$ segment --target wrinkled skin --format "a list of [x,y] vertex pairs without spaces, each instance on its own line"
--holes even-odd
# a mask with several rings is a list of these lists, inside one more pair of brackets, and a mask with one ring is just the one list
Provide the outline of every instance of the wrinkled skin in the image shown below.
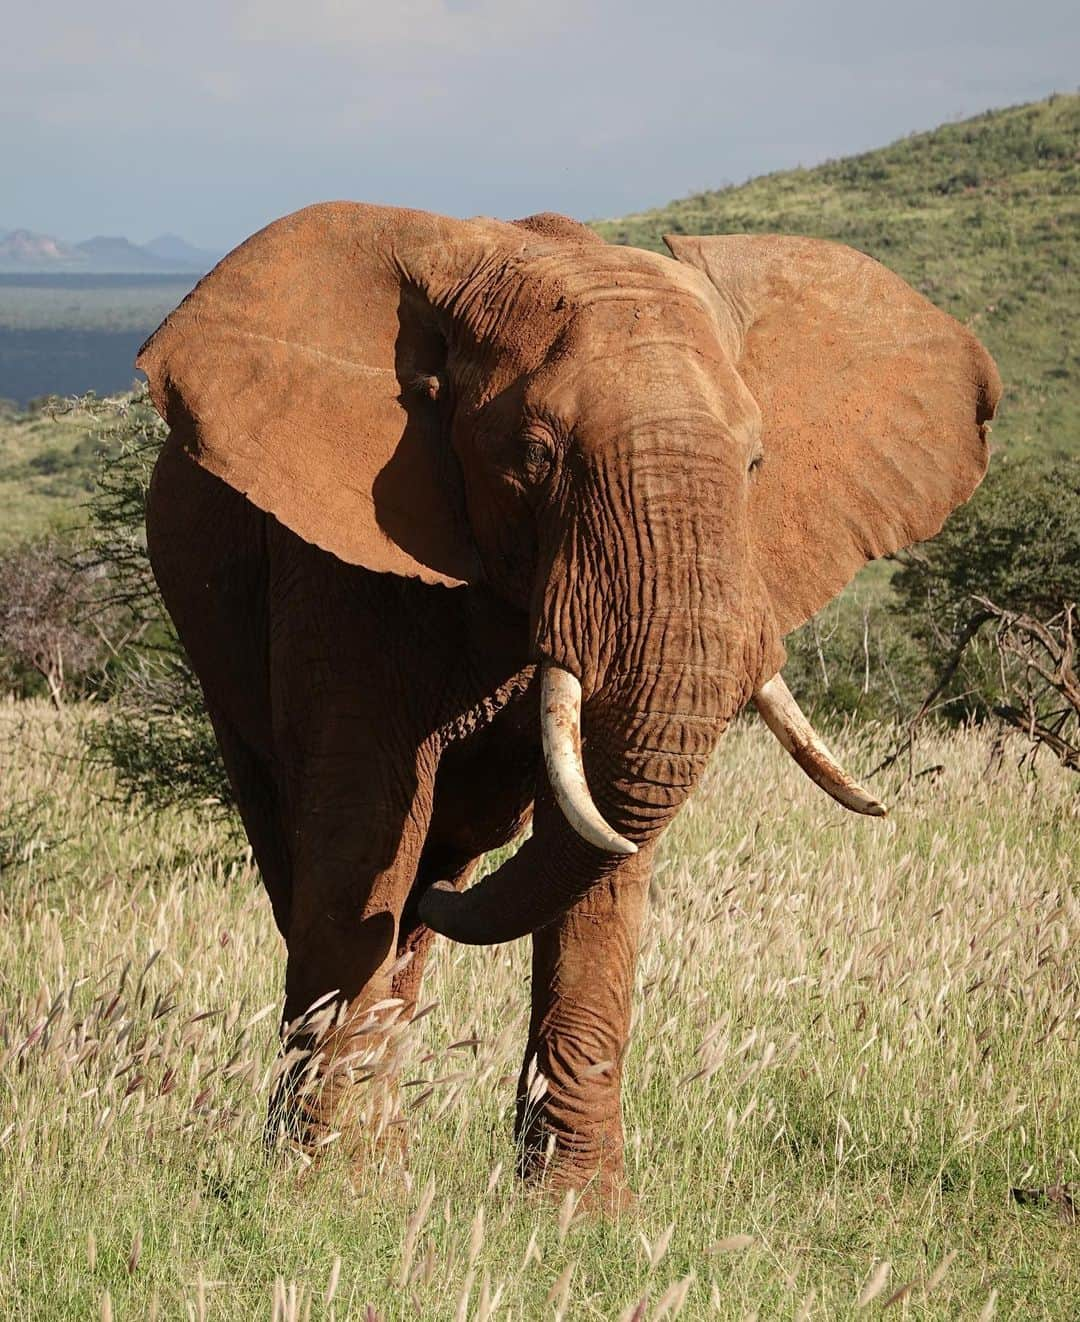
[[[587,1186],[608,1206],[623,1198],[619,1082],[654,844],[697,781],[726,723],[783,664],[782,637],[830,598],[867,559],[932,534],[981,479],[998,384],[994,366],[975,339],[881,267],[841,246],[776,238],[671,239],[675,259],[605,245],[576,223],[548,215],[512,224],[332,203],[277,221],[224,260],[150,339],[138,360],[171,430],[149,493],[148,538],[156,578],[203,686],[232,784],[287,950],[285,1024],[328,995],[334,1022],[318,1042],[324,1087],[305,1096],[280,1088],[275,1117],[309,1146],[348,1123],[360,1084],[333,1065],[374,1042],[366,1009],[390,997],[415,1005],[432,928],[475,942],[533,934],[532,1009],[517,1110],[521,1173],[555,1188]],[[618,857],[580,839],[554,801],[540,754],[537,668],[552,661],[581,680],[584,768],[597,808],[639,852]],[[507,865],[464,895],[428,890],[437,881],[464,887],[480,855],[514,837],[533,815],[534,834]],[[312,1048],[311,1032],[293,1027],[287,1046]],[[526,1095],[537,1069],[547,1082],[542,1097]]]

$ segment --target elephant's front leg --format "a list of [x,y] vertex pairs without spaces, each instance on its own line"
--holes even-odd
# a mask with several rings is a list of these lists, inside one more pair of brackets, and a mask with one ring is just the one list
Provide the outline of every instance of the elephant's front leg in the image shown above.
[[313,1154],[336,1134],[357,1163],[373,1140],[404,1142],[397,1111],[395,1046],[404,1008],[394,1004],[401,910],[415,875],[430,809],[430,776],[401,777],[412,782],[408,794],[392,795],[378,772],[367,778],[352,768],[351,776],[313,777],[306,786],[294,836],[294,890],[286,935],[287,957],[282,1070],[270,1107],[271,1135],[284,1134]]
[[629,1028],[637,949],[647,901],[652,850],[647,848],[633,857],[556,922],[533,934],[532,1005],[529,1039],[519,1082],[516,1127],[521,1175],[550,1189],[577,1188],[609,1210],[621,1208],[630,1198],[624,1179],[621,1078]]

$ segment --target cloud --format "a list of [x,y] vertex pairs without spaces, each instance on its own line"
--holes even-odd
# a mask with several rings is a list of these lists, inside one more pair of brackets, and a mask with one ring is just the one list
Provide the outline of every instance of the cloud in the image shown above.
[[351,3],[347,0],[311,0],[301,5],[288,0],[250,0],[235,7],[231,27],[238,40],[256,43],[319,46],[340,49],[342,45],[373,58],[394,54],[404,60],[414,59],[421,51],[470,58],[564,32],[576,8],[569,0],[552,0],[548,3],[515,3],[510,0],[471,0],[467,3],[451,3],[447,0],[398,0],[394,3]]

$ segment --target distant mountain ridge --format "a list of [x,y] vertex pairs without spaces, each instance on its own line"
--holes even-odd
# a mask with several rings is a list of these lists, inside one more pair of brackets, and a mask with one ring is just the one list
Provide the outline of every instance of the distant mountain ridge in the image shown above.
[[22,228],[0,232],[0,274],[79,273],[102,274],[202,274],[215,264],[219,255],[195,247],[176,235],[162,235],[144,245],[135,244],[123,236],[98,236],[76,243],[68,243],[51,236]]
[[141,246],[145,250],[161,260],[182,262],[199,269],[208,269],[219,261],[223,254],[198,248],[177,235],[169,233],[158,236]]

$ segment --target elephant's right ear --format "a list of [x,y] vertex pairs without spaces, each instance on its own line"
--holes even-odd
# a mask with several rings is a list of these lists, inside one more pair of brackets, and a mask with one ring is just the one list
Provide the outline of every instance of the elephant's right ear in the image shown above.
[[195,459],[298,535],[352,564],[454,586],[475,578],[477,564],[464,513],[461,474],[447,439],[448,395],[445,377],[448,324],[424,284],[408,274],[410,253],[437,254],[436,266],[460,280],[491,247],[492,222],[459,222],[422,213],[334,202],[308,208],[269,225],[226,257],[194,290],[144,345],[135,364],[147,374],[154,404]]

